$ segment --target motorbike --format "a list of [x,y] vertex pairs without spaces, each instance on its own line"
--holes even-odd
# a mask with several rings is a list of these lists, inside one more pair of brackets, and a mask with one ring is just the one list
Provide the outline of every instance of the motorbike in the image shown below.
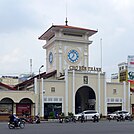
[[17,121],[14,122],[10,121],[9,120],[8,125],[9,129],[21,128],[22,130],[25,126],[25,122],[23,121],[19,118],[18,117]]
[[31,117],[30,116],[21,118],[20,119],[26,123],[30,123],[31,124],[35,123],[39,124],[40,122],[40,118],[37,114],[34,118],[34,119]]
[[109,116],[108,114],[107,119],[107,120],[111,121],[113,119],[110,114]]
[[39,115],[36,115],[34,118],[35,123],[39,124],[40,123],[40,119]]
[[125,121],[125,116],[123,115],[117,115],[116,119],[118,123],[120,121]]
[[71,122],[73,120],[69,117],[65,117],[64,120],[65,123]]
[[76,123],[76,120],[74,116],[72,117],[71,118],[72,122]]
[[125,119],[131,121],[133,120],[133,116],[130,114],[126,116]]
[[59,123],[63,123],[63,118],[59,118]]
[[93,118],[93,122],[99,122],[99,120],[98,116],[95,115],[91,118]]
[[32,117],[28,116],[26,117],[19,118],[22,120],[22,121],[33,124],[33,121]]
[[65,123],[72,122],[76,123],[76,119],[72,116],[73,117],[67,117],[69,116],[65,117],[63,120],[63,118],[59,118],[59,121],[60,123],[65,122]]

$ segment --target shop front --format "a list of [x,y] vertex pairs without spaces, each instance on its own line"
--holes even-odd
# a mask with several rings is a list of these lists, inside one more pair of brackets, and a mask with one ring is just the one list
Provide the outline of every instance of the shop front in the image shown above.
[[18,103],[14,101],[10,98],[3,98],[0,102],[0,120],[9,120],[9,116],[14,113],[18,116],[21,117],[19,116],[25,115],[30,116],[34,114],[34,104],[30,99],[26,98],[23,99]]

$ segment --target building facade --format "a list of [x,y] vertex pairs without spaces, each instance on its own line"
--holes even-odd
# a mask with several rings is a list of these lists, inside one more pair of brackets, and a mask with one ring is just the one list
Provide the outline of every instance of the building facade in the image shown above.
[[[101,68],[97,67],[90,67],[88,62],[89,60],[89,49],[92,42],[90,39],[91,36],[98,32],[94,30],[76,27],[65,25],[66,26],[60,25],[53,25],[43,34],[38,38],[41,40],[45,40],[46,44],[42,47],[46,50],[46,63],[47,73],[57,69],[56,79],[53,81],[52,79],[42,80],[42,85],[43,85],[42,89],[44,92],[42,98],[42,102],[45,106],[41,109],[44,109],[44,113],[41,114],[49,114],[49,107],[61,107],[61,112],[62,110],[67,116],[68,112],[77,113],[89,109],[94,109],[103,115],[106,116],[108,112],[112,112],[118,110],[126,110],[131,112],[130,95],[130,84],[125,82],[110,83],[106,82],[106,73],[101,71]],[[52,109],[55,111],[57,109]]]
[[89,66],[89,50],[92,43],[90,37],[94,35],[98,31],[89,29],[65,25],[52,25],[48,30],[39,37],[40,40],[44,40],[45,44],[43,47],[46,51],[46,72],[38,75],[24,82],[19,84],[14,87],[15,91],[11,91],[0,88],[0,105],[8,104],[10,101],[11,107],[10,106],[11,112],[15,112],[20,113],[23,109],[27,109],[23,107],[28,107],[31,115],[35,115],[39,113],[41,117],[45,118],[49,117],[50,112],[59,113],[63,113],[67,116],[69,112],[75,114],[88,109],[94,109],[104,116],[106,116],[108,112],[113,112],[117,110],[126,110],[132,113],[133,111],[134,98],[132,92],[130,92],[130,82],[106,82],[106,73],[102,72],[101,68],[97,67],[93,67]]
[[4,76],[0,77],[0,82],[1,82],[8,85],[13,86],[19,83],[18,76]]

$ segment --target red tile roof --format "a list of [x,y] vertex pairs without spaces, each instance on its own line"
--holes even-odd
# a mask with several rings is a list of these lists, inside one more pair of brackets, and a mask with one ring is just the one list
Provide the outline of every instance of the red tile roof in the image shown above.
[[15,90],[15,88],[8,85],[0,82],[0,86],[6,88],[10,90]]
[[43,78],[44,79],[51,77],[56,74],[57,71],[55,69],[55,71],[48,73],[45,72],[40,74],[39,76],[39,74],[35,76],[30,79],[16,85],[15,86],[14,88],[17,90],[22,90],[33,84],[34,84],[34,78],[39,78],[37,79],[41,78],[39,79]]
[[79,27],[72,26],[64,25],[54,25],[51,27],[57,27],[62,28],[73,29],[80,30],[89,31],[98,32],[95,30],[93,30]]
[[93,30],[84,28],[77,27],[65,25],[52,25],[46,32],[41,35],[38,39],[43,40],[45,39],[43,37],[49,33],[51,33],[52,35],[53,31],[51,30],[56,30],[65,29],[69,29],[73,30],[73,29],[77,31],[90,32],[91,35],[90,36],[96,33],[97,32],[99,32],[97,30]]

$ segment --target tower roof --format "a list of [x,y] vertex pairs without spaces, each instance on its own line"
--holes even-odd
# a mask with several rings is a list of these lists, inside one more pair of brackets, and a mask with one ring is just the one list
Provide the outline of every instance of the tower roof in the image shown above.
[[52,25],[46,32],[41,35],[38,39],[42,40],[46,40],[53,36],[54,36],[54,32],[57,31],[61,31],[59,30],[67,32],[73,32],[77,33],[78,31],[78,33],[87,34],[89,36],[91,36],[97,32],[99,32],[97,30],[93,30],[84,28],[77,27],[65,25]]

